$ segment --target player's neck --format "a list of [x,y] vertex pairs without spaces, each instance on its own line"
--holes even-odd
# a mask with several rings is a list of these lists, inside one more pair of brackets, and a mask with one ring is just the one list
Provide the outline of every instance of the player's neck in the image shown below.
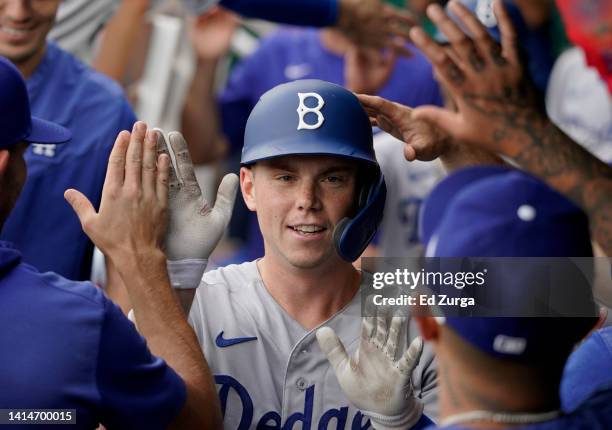
[[21,73],[25,80],[30,78],[30,77],[38,67],[42,61],[44,57],[47,48],[46,43],[38,49],[30,56],[20,61],[14,62],[15,65]]
[[[438,378],[440,398],[440,418],[445,419],[473,411],[485,411],[499,413],[507,413],[513,415],[520,415],[525,413],[536,414],[552,411],[559,408],[559,398],[555,389],[547,389],[541,385],[534,384],[532,387],[512,385],[503,377],[494,380],[488,376],[478,375],[477,371],[456,365],[452,360],[439,359],[438,363],[440,377]],[[465,427],[489,429],[505,428],[512,427],[507,423],[497,423],[487,419],[471,421]]]
[[312,329],[328,319],[348,304],[359,290],[360,274],[351,264],[340,264],[324,273],[320,271],[292,270],[287,268],[280,264],[274,264],[268,256],[258,261],[258,268],[266,289],[287,313],[307,330]]

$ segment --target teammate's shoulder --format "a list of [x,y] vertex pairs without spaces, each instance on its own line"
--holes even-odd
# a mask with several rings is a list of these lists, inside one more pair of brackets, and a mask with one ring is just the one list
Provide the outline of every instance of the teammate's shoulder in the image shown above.
[[251,261],[238,264],[232,264],[211,270],[205,273],[203,277],[203,282],[208,286],[224,286],[229,289],[238,288],[245,286],[260,278],[256,263],[256,261]]
[[126,100],[123,90],[119,84],[109,77],[97,71],[84,63],[74,55],[66,51],[52,42],[48,42],[48,54],[52,60],[53,66],[59,68],[65,79],[69,79],[76,87],[88,92],[91,97],[99,98],[102,97],[106,98],[110,101],[114,100],[122,102]]
[[88,281],[75,281],[69,280],[54,272],[49,272],[41,273],[30,265],[21,263],[11,275],[15,277],[7,282],[19,282],[24,293],[27,291],[39,300],[53,302],[55,306],[63,303],[68,309],[72,304],[81,307],[87,306],[102,309],[108,300],[105,296],[101,288],[97,287]]

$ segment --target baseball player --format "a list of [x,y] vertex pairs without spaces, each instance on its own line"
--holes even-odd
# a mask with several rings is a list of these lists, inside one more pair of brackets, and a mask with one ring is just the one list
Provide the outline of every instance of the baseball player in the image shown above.
[[[606,350],[606,332],[599,332],[599,337],[588,341],[588,347],[568,362],[565,377],[572,376],[565,384],[561,382],[564,366],[573,348],[598,322],[590,284],[586,281],[563,285],[558,283],[552,288],[534,288],[532,271],[524,271],[508,277],[502,282],[486,282],[483,286],[499,298],[512,296],[516,299],[504,304],[505,315],[526,315],[518,309],[539,310],[530,317],[512,317],[496,318],[443,316],[431,317],[415,317],[424,338],[435,345],[440,368],[440,428],[451,429],[521,428],[534,430],[610,428],[612,420],[612,390],[609,383],[609,354]],[[510,257],[537,257],[592,256],[588,220],[580,209],[536,178],[519,171],[491,166],[479,166],[459,171],[441,181],[424,203],[422,233],[429,257],[499,256]],[[387,322],[378,318],[375,330],[364,321],[364,332],[382,331],[382,336],[372,335],[364,339],[359,351],[372,350],[367,359],[377,361],[379,373],[357,372],[348,363],[352,362],[331,330],[325,326],[317,332],[349,399],[356,404],[362,400],[358,389],[375,383],[395,366],[376,345],[385,343]],[[400,378],[388,386],[388,392],[404,389]],[[570,293],[572,298],[570,309],[559,305]],[[485,309],[491,302],[478,303]],[[568,396],[569,387],[577,391]],[[383,407],[372,412],[384,413]],[[574,317],[562,317],[570,312]]]
[[[141,337],[119,309],[92,283],[70,281],[52,272],[41,273],[23,259],[18,249],[11,243],[0,240],[0,391],[1,423],[11,428],[41,424],[70,424],[73,429],[94,429],[101,423],[108,428],[151,429],[219,429],[221,418],[211,375],[193,334],[170,286],[161,244],[167,222],[169,157],[156,157],[155,139],[143,123],[137,123],[131,134],[125,131],[118,136],[110,158],[100,211],[96,212],[85,195],[73,189],[66,191],[66,198],[78,215],[87,233],[115,264],[127,286],[141,320]],[[24,153],[30,143],[64,144],[72,138],[68,129],[31,115],[26,85],[18,69],[7,59],[0,57],[0,229],[15,205],[27,177]]]
[[[426,347],[420,359],[422,344],[418,338],[407,348],[408,340],[415,337],[407,323],[398,321],[392,330],[401,332],[389,353],[401,357],[401,374],[388,374],[392,378],[399,378],[414,388],[414,395],[381,399],[366,392],[358,409],[349,404],[316,340],[315,330],[324,325],[333,328],[350,351],[356,350],[360,340],[361,308],[360,285],[367,274],[357,271],[352,265],[370,241],[382,216],[386,192],[385,182],[374,155],[371,128],[367,115],[354,95],[340,86],[317,80],[303,80],[277,86],[262,96],[250,115],[246,128],[240,175],[240,186],[248,208],[256,212],[265,243],[265,256],[259,260],[221,268],[206,273],[197,291],[189,318],[215,376],[226,429],[365,429],[374,427],[378,429],[418,428],[431,422],[423,413],[423,403],[430,416],[435,398],[435,372],[432,366],[433,354]],[[368,410],[380,410],[380,403],[385,404],[384,414],[370,415]],[[387,379],[369,388],[384,390]]]

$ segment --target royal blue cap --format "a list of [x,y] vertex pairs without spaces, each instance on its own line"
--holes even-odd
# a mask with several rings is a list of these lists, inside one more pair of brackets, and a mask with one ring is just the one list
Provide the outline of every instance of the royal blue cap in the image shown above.
[[[511,0],[504,0],[503,4],[511,20],[517,35],[517,43],[519,47],[526,56],[527,65],[531,79],[540,91],[544,92],[555,61],[549,28],[545,27],[534,29],[528,27],[518,7]],[[491,37],[501,44],[501,35],[493,9],[493,0],[455,0],[463,5],[473,13],[486,28]],[[448,38],[438,29],[434,35],[434,39],[440,43],[448,43]],[[465,33],[470,34],[460,21],[450,10],[447,5],[447,14],[462,28]]]
[[[501,167],[483,166],[461,170],[449,176],[434,189],[424,204],[422,212],[423,237],[427,240],[427,257],[592,257],[588,219],[579,208],[535,177],[521,171]],[[572,299],[585,317],[568,318],[554,317],[445,317],[444,323],[473,346],[491,355],[523,361],[533,361],[562,356],[570,351],[571,347],[584,336],[595,323],[597,314],[590,285],[586,283],[572,287]],[[539,297],[540,291],[524,280],[523,273],[508,273],[507,281],[487,283],[486,289],[498,289],[500,298],[510,296],[540,303],[551,297]],[[557,331],[563,336],[552,336]]]
[[483,166],[460,170],[446,178],[432,192],[424,204],[421,217],[424,243],[427,247],[429,256],[446,257],[592,257],[588,218],[582,210],[538,179],[522,171],[491,166]]
[[16,67],[7,59],[0,55],[0,149],[8,148],[22,141],[33,143],[58,144],[70,140],[71,136],[70,131],[63,127],[54,123],[31,116],[28,94],[24,79]]
[[423,204],[419,216],[419,236],[420,240],[424,245],[428,244],[435,230],[440,222],[440,218],[445,212],[448,204],[456,194],[466,186],[480,179],[486,178],[498,174],[508,173],[509,168],[497,166],[488,166],[484,165],[459,170],[441,180],[431,192]]

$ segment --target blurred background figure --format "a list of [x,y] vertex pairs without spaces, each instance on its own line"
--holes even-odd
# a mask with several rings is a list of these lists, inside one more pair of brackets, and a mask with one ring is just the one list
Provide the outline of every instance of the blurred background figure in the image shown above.
[[100,201],[108,157],[115,138],[121,130],[131,129],[136,118],[119,85],[109,78],[93,70],[46,38],[53,25],[60,0],[35,1],[27,0],[1,0],[0,5],[0,53],[14,63],[26,80],[32,113],[40,118],[60,124],[71,131],[72,140],[63,145],[33,143],[24,154],[29,173],[24,189],[2,231],[2,240],[11,241],[22,251],[25,261],[44,271],[54,271],[71,280],[84,280],[90,277],[93,244],[82,231],[80,223],[63,200],[63,192],[69,188],[79,188],[97,208]]

